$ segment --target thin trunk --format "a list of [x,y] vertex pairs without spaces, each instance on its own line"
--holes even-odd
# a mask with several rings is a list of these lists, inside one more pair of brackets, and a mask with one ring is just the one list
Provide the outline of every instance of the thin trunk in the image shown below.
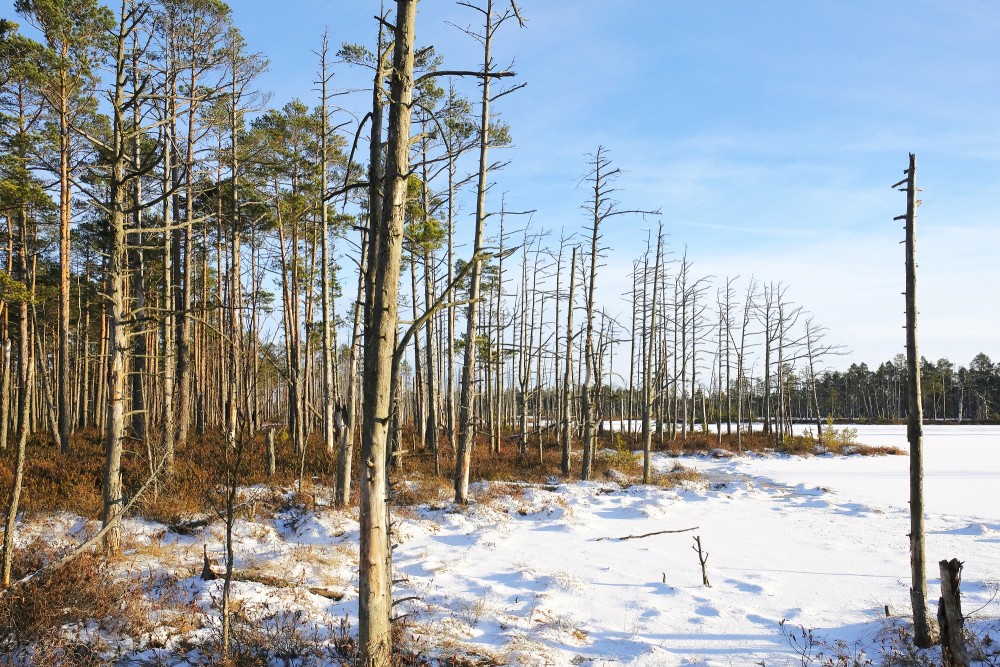
[[59,73],[60,77],[60,107],[58,115],[60,135],[59,167],[60,175],[59,209],[60,213],[60,254],[59,327],[58,379],[57,383],[58,405],[58,430],[60,447],[62,454],[68,454],[70,450],[72,395],[72,386],[70,382],[69,348],[70,326],[70,244],[72,205],[72,196],[70,166],[72,151],[72,140],[70,132],[70,118],[68,106],[68,73],[62,68]]
[[652,297],[650,301],[649,324],[645,333],[645,337],[647,341],[644,345],[645,349],[643,375],[643,407],[642,426],[643,448],[643,480],[645,484],[650,484],[652,479],[651,458],[651,447],[652,435],[650,422],[653,404],[652,387],[653,389],[652,356],[653,342],[656,338],[656,312],[657,296],[662,249],[662,224],[658,231],[657,246],[654,265]]
[[563,476],[570,476],[572,448],[572,403],[571,396],[573,361],[573,325],[575,278],[577,247],[573,247],[569,270],[570,282],[568,296],[566,331],[565,370],[564,371],[562,401],[562,429],[561,434],[562,454],[561,469]]
[[484,48],[480,125],[479,168],[478,173],[473,252],[475,264],[470,273],[469,302],[466,319],[466,337],[462,371],[458,442],[456,450],[455,499],[456,503],[465,505],[468,501],[468,488],[475,427],[473,385],[475,379],[476,357],[476,339],[479,309],[481,266],[478,256],[482,249],[486,214],[487,174],[489,166],[488,153],[490,138],[490,88],[491,79],[488,75],[492,66],[491,50],[493,31],[493,0],[487,0],[485,13]]
[[[2,553],[2,574],[3,588],[9,587],[16,523],[16,519],[23,482],[27,441],[29,430],[29,416],[32,388],[34,383],[33,372],[34,367],[31,325],[29,313],[29,305],[27,301],[20,301],[18,310],[19,332],[19,354],[18,409],[16,435],[16,449],[12,481],[8,502]],[[25,285],[34,284],[33,278],[29,278],[29,267],[27,259],[28,218],[26,210],[22,209],[20,213],[20,228],[21,250],[19,260],[19,277]]]
[[323,400],[324,444],[329,454],[333,454],[336,446],[335,440],[334,405],[335,401],[334,390],[333,353],[330,277],[328,204],[326,198],[328,186],[328,138],[329,128],[327,104],[327,63],[328,41],[326,32],[324,32],[321,49],[321,128],[320,147],[321,153],[320,168],[321,274],[321,299],[323,379]]
[[910,516],[911,596],[914,628],[914,644],[923,649],[936,642],[936,628],[928,613],[925,559],[925,542],[923,480],[922,403],[920,358],[918,352],[916,291],[915,230],[916,207],[920,204],[915,198],[917,189],[915,185],[916,156],[910,153],[906,180],[907,208],[905,216],[905,275],[906,329],[908,384],[908,405],[907,436],[910,448]]

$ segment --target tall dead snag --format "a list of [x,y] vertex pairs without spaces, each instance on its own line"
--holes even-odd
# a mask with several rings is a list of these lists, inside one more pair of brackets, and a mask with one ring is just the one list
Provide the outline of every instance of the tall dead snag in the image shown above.
[[319,83],[321,91],[320,177],[320,190],[322,197],[320,202],[321,248],[321,281],[323,388],[323,402],[324,442],[328,453],[332,454],[335,450],[335,432],[334,403],[336,398],[334,394],[333,347],[330,278],[329,237],[329,219],[326,195],[328,189],[329,159],[328,141],[329,131],[328,98],[327,85],[331,75],[327,75],[328,36],[325,31],[322,38],[320,54],[321,68]]
[[601,226],[605,221],[615,216],[632,213],[658,213],[658,211],[620,210],[612,196],[616,189],[613,184],[621,169],[611,166],[611,160],[603,146],[598,146],[596,152],[590,156],[591,171],[583,178],[592,188],[592,199],[583,207],[591,221],[591,244],[588,277],[585,322],[584,357],[585,374],[581,389],[581,415],[583,422],[583,457],[581,473],[581,480],[590,480],[594,446],[594,424],[593,385],[595,381],[594,308],[598,258],[602,250],[600,246]]
[[657,292],[659,282],[663,244],[662,223],[658,230],[657,244],[654,264],[652,296],[648,313],[643,313],[644,321],[648,315],[648,324],[644,325],[643,362],[643,371],[642,376],[643,382],[642,429],[643,453],[643,484],[649,484],[652,480],[651,455],[652,436],[651,425],[651,419],[654,401],[653,386],[652,345],[656,338],[656,314]]
[[[340,507],[348,504],[351,495],[354,434],[358,419],[356,376],[359,357],[365,355],[358,349],[362,344],[367,351],[367,343],[361,337],[362,316],[368,317],[370,303],[368,299],[373,289],[374,274],[368,257],[374,253],[372,233],[379,228],[382,211],[382,135],[386,96],[384,83],[390,68],[390,50],[385,43],[384,33],[387,22],[380,20],[375,53],[370,58],[373,74],[367,195],[369,208],[367,230],[362,230],[360,246],[359,273],[349,354],[345,403],[334,415],[343,421],[338,448],[336,483],[336,502]],[[339,57],[349,62],[364,62],[364,50],[354,45],[344,45],[338,53]]]
[[[476,258],[482,253],[486,210],[487,177],[490,166],[488,162],[488,150],[491,143],[490,105],[496,98],[520,88],[523,84],[491,96],[491,80],[499,76],[512,76],[510,72],[495,72],[492,56],[492,45],[495,34],[502,24],[516,16],[520,22],[515,3],[511,0],[511,9],[499,15],[495,12],[493,0],[487,0],[484,8],[463,1],[458,4],[482,13],[484,18],[484,30],[481,35],[466,31],[483,44],[483,70],[473,75],[480,78],[482,91],[479,136],[480,146],[473,254]],[[477,331],[482,270],[478,259],[469,277],[469,302],[466,320],[466,332],[460,391],[458,441],[456,447],[455,502],[466,505],[468,499],[468,488],[474,432],[473,386],[475,376]]]
[[910,509],[911,599],[914,629],[914,642],[918,647],[925,648],[936,642],[936,628],[928,615],[926,599],[924,506],[923,497],[921,368],[917,345],[915,234],[915,210],[921,201],[915,199],[915,155],[911,153],[909,157],[909,167],[904,172],[906,178],[893,185],[893,189],[905,184],[900,190],[907,194],[907,206],[906,213],[893,219],[905,219],[905,264],[906,340],[908,379],[908,407],[907,434],[910,450]]
[[576,261],[577,255],[577,247],[573,246],[569,271],[570,283],[568,295],[566,328],[565,375],[563,380],[562,407],[561,440],[562,448],[561,471],[564,476],[569,476],[571,464],[572,440],[572,399],[573,341],[573,322]]
[[366,323],[364,341],[363,387],[365,408],[362,429],[360,497],[359,614],[359,666],[376,667],[389,664],[392,648],[390,620],[391,604],[391,561],[387,496],[386,450],[391,416],[392,368],[398,316],[400,266],[409,169],[410,132],[413,91],[414,41],[416,0],[397,0],[395,34],[391,78],[389,118],[382,213],[376,226],[370,230],[370,287],[365,297]]

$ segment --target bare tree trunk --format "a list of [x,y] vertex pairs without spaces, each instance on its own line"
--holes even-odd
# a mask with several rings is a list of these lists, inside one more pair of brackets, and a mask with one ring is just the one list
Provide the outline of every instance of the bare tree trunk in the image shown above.
[[[419,449],[424,450],[426,443],[426,428],[427,424],[424,359],[420,343],[420,335],[413,335],[413,366],[414,374],[413,419],[415,435],[419,442]],[[419,316],[419,295],[416,265],[417,261],[415,243],[410,246],[409,258],[412,320],[416,321]],[[430,308],[430,304],[426,304],[426,308]]]
[[585,375],[581,391],[581,415],[583,423],[583,455],[581,471],[581,479],[585,481],[590,479],[594,446],[593,439],[593,411],[591,391],[594,371],[594,360],[593,325],[597,262],[599,252],[600,224],[604,216],[602,209],[606,207],[607,187],[604,180],[614,175],[617,170],[609,170],[610,162],[604,153],[603,147],[599,146],[593,160],[594,169],[592,173],[593,197],[591,228],[591,244],[585,317],[584,358]]
[[9,326],[8,321],[8,308],[4,308],[4,337],[2,343],[3,380],[0,384],[0,449],[6,450],[8,446],[8,435],[10,420],[12,359],[11,354],[11,340],[6,335]]
[[[29,313],[29,303],[23,299],[19,304],[19,367],[18,390],[18,409],[16,433],[16,449],[12,481],[8,502],[2,551],[2,576],[3,588],[10,586],[10,579],[17,514],[23,482],[32,388],[34,383],[33,337]],[[21,280],[26,286],[34,283],[34,279],[29,279],[27,255],[28,221],[27,211],[23,209],[20,212],[20,225],[21,249],[19,260],[19,272]]]
[[[476,259],[470,275],[469,302],[466,318],[466,337],[460,389],[458,443],[456,449],[455,502],[463,505],[468,502],[468,487],[475,428],[474,407],[474,387],[476,360],[476,340],[478,320],[481,276],[481,263]],[[493,0],[487,0],[485,10],[475,8],[484,14],[485,26],[483,41],[484,53],[481,85],[482,89],[480,123],[479,169],[478,174],[473,253],[476,257],[482,250],[486,212],[486,204],[488,161],[488,152],[490,140],[490,73],[492,66],[491,52],[494,29]]]
[[391,552],[389,546],[389,517],[387,499],[386,449],[391,407],[392,370],[398,315],[398,286],[409,167],[416,0],[397,0],[385,183],[385,199],[380,227],[371,233],[372,288],[366,296],[364,375],[365,408],[363,426],[360,520],[359,625],[359,666],[364,667],[381,667],[389,664],[392,652],[390,619],[391,605]]
[[340,441],[338,451],[335,501],[337,505],[343,507],[349,503],[351,491],[354,432],[357,420],[357,371],[359,346],[361,334],[361,318],[364,307],[364,275],[366,271],[367,241],[366,236],[362,238],[361,251],[361,263],[359,271],[357,293],[348,362],[345,404],[342,408],[344,423],[340,433]]
[[906,332],[908,379],[908,405],[907,436],[910,448],[910,511],[911,599],[914,628],[914,642],[918,647],[925,648],[937,642],[936,629],[928,613],[925,561],[923,477],[922,404],[920,358],[918,353],[917,330],[915,239],[915,211],[919,203],[915,198],[917,189],[915,185],[916,157],[911,152],[905,180],[895,185],[906,184],[907,208],[905,216],[905,243],[906,253],[905,268]]
[[653,392],[652,353],[653,343],[656,338],[656,308],[662,250],[662,223],[658,230],[657,245],[654,266],[652,298],[650,302],[649,323],[644,336],[647,341],[644,345],[645,354],[643,361],[643,406],[642,427],[643,449],[644,456],[643,465],[643,480],[646,485],[652,482],[651,457],[651,445],[652,441],[651,416],[653,405]]
[[565,364],[563,384],[562,403],[562,431],[561,435],[562,447],[562,459],[561,470],[563,475],[568,477],[570,473],[572,445],[572,399],[573,341],[573,324],[574,302],[575,278],[577,247],[574,245],[569,270],[570,282],[567,306],[566,339]]
[[542,371],[542,352],[543,342],[541,329],[544,323],[545,297],[544,292],[540,298],[539,312],[538,317],[539,326],[538,341],[538,346],[535,352],[535,375],[536,379],[535,396],[535,431],[536,443],[539,453],[539,462],[544,464],[544,459],[542,439],[542,386],[543,382]]
[[320,83],[321,89],[320,186],[321,259],[322,358],[323,362],[323,399],[324,443],[328,453],[332,455],[336,447],[335,440],[334,405],[336,399],[334,391],[333,353],[330,278],[331,267],[328,248],[329,238],[328,206],[326,198],[328,186],[328,141],[329,127],[327,103],[327,85],[329,78],[327,71],[328,37],[324,31],[320,54],[321,64]]
[[[143,385],[146,374],[147,350],[147,341],[143,332],[134,337],[134,353],[131,360],[132,372],[131,379],[131,434],[140,444],[145,444],[146,439],[147,417],[146,404]],[[133,319],[141,321],[145,318],[145,271],[142,234],[137,232],[135,247],[130,249],[132,290],[134,303]],[[142,227],[142,179],[136,176],[131,184],[132,227],[138,231]],[[138,131],[134,131],[131,143],[131,169],[138,174],[141,167],[141,138]],[[138,49],[133,46],[131,61],[133,79],[138,80],[141,75],[139,70],[140,60]],[[134,128],[140,127],[142,120],[139,105],[133,105],[132,122]],[[63,426],[62,411],[60,407],[60,431]],[[60,392],[60,401],[64,398]]]
[[[426,432],[424,436],[425,442],[429,445],[434,457],[435,475],[440,475],[440,467],[438,443],[437,400],[437,388],[435,375],[434,340],[434,317],[428,319],[425,331],[426,339],[426,345],[427,409]],[[428,309],[434,301],[432,257],[429,248],[425,245],[423,255],[424,273],[424,299]]]
[[[161,333],[163,350],[162,357],[162,404],[163,416],[161,436],[161,454],[165,459],[164,468],[165,474],[170,475],[174,469],[174,454],[176,435],[174,396],[175,388],[174,375],[176,368],[175,319],[173,287],[174,283],[171,277],[173,272],[173,246],[170,233],[164,233],[163,257],[164,290],[163,299],[165,307],[161,323]],[[168,190],[172,184],[171,150],[164,150],[164,190]],[[163,202],[163,228],[168,228],[173,220],[172,197],[166,197]],[[169,146],[172,124],[168,123],[164,128],[164,143]],[[167,116],[172,115],[168,109]]]
[[70,380],[69,349],[70,321],[70,271],[72,196],[70,169],[72,150],[72,140],[69,127],[70,116],[67,106],[67,72],[60,67],[60,97],[61,107],[58,114],[60,128],[60,189],[59,193],[60,231],[59,255],[60,260],[59,321],[59,340],[57,396],[58,408],[58,430],[60,447],[62,454],[68,454],[70,450],[72,391]]
[[[119,28],[116,38],[115,82],[112,100],[113,127],[111,177],[109,185],[110,193],[110,246],[108,254],[107,289],[109,306],[108,371],[106,376],[107,396],[107,413],[104,435],[105,463],[103,490],[102,527],[112,526],[104,536],[102,545],[106,554],[116,554],[121,551],[123,539],[119,519],[124,506],[121,466],[123,447],[125,408],[125,387],[128,347],[124,279],[127,268],[125,228],[128,184],[125,173],[129,158],[125,136],[126,130],[127,82],[125,51],[126,42],[135,29],[128,7],[128,0],[122,0]],[[132,99],[131,104],[139,103],[137,99]]]

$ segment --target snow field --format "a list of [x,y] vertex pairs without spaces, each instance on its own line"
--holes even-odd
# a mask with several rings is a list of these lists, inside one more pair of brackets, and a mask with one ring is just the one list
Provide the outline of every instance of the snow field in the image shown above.
[[[864,649],[877,661],[882,642],[909,614],[907,457],[835,457],[740,456],[728,458],[684,457],[678,462],[701,473],[703,479],[668,489],[608,481],[552,483],[544,486],[503,483],[476,485],[469,508],[457,508],[445,501],[397,510],[394,521],[394,600],[408,599],[396,605],[407,647],[430,657],[461,657],[471,664],[632,666],[802,664],[779,626],[808,628],[829,645],[841,639],[853,650]],[[320,506],[311,512],[287,503],[274,517],[242,515],[236,526],[236,569],[242,575],[232,589],[246,624],[275,643],[290,641],[289,633],[329,646],[343,630],[342,619],[356,632],[358,527],[356,514]],[[930,601],[938,596],[937,560],[956,557],[965,562],[962,590],[965,613],[978,610],[976,628],[997,628],[1000,603],[990,601],[1000,576],[1000,504],[996,492],[1000,469],[1000,427],[929,427],[926,440],[927,546]],[[220,521],[186,536],[165,532],[162,526],[130,518],[125,526],[132,539],[127,568],[141,577],[168,570],[176,577],[166,596],[180,601],[162,608],[146,648],[131,653],[135,662],[158,660],[167,665],[183,648],[208,642],[218,631],[221,582],[199,579],[204,544],[218,573],[222,571],[223,526]],[[79,539],[87,524],[75,516],[57,515],[26,525],[20,538]],[[903,427],[860,427],[858,438],[867,444],[906,446]],[[707,570],[712,587],[704,587],[692,537],[698,535],[709,555]],[[623,540],[615,538],[696,527],[690,531]],[[667,472],[677,461],[657,454],[655,466]],[[245,492],[265,497],[273,491],[256,487]],[[343,600],[330,600],[329,591],[344,593]],[[308,664],[338,664],[318,658]]]

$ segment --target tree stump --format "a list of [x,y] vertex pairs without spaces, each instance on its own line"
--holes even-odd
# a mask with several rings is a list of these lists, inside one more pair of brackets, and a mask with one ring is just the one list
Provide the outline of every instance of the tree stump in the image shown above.
[[203,545],[203,569],[200,578],[207,581],[218,579],[218,575],[213,570],[208,556],[207,555],[207,545]]
[[275,428],[271,427],[266,430],[265,438],[267,454],[268,473],[269,477],[273,477],[276,473],[276,462],[275,439]]
[[969,667],[969,659],[964,640],[964,618],[961,610],[960,589],[961,572],[963,564],[955,558],[950,561],[944,560],[940,561],[941,596],[937,613],[940,630],[943,667]]

